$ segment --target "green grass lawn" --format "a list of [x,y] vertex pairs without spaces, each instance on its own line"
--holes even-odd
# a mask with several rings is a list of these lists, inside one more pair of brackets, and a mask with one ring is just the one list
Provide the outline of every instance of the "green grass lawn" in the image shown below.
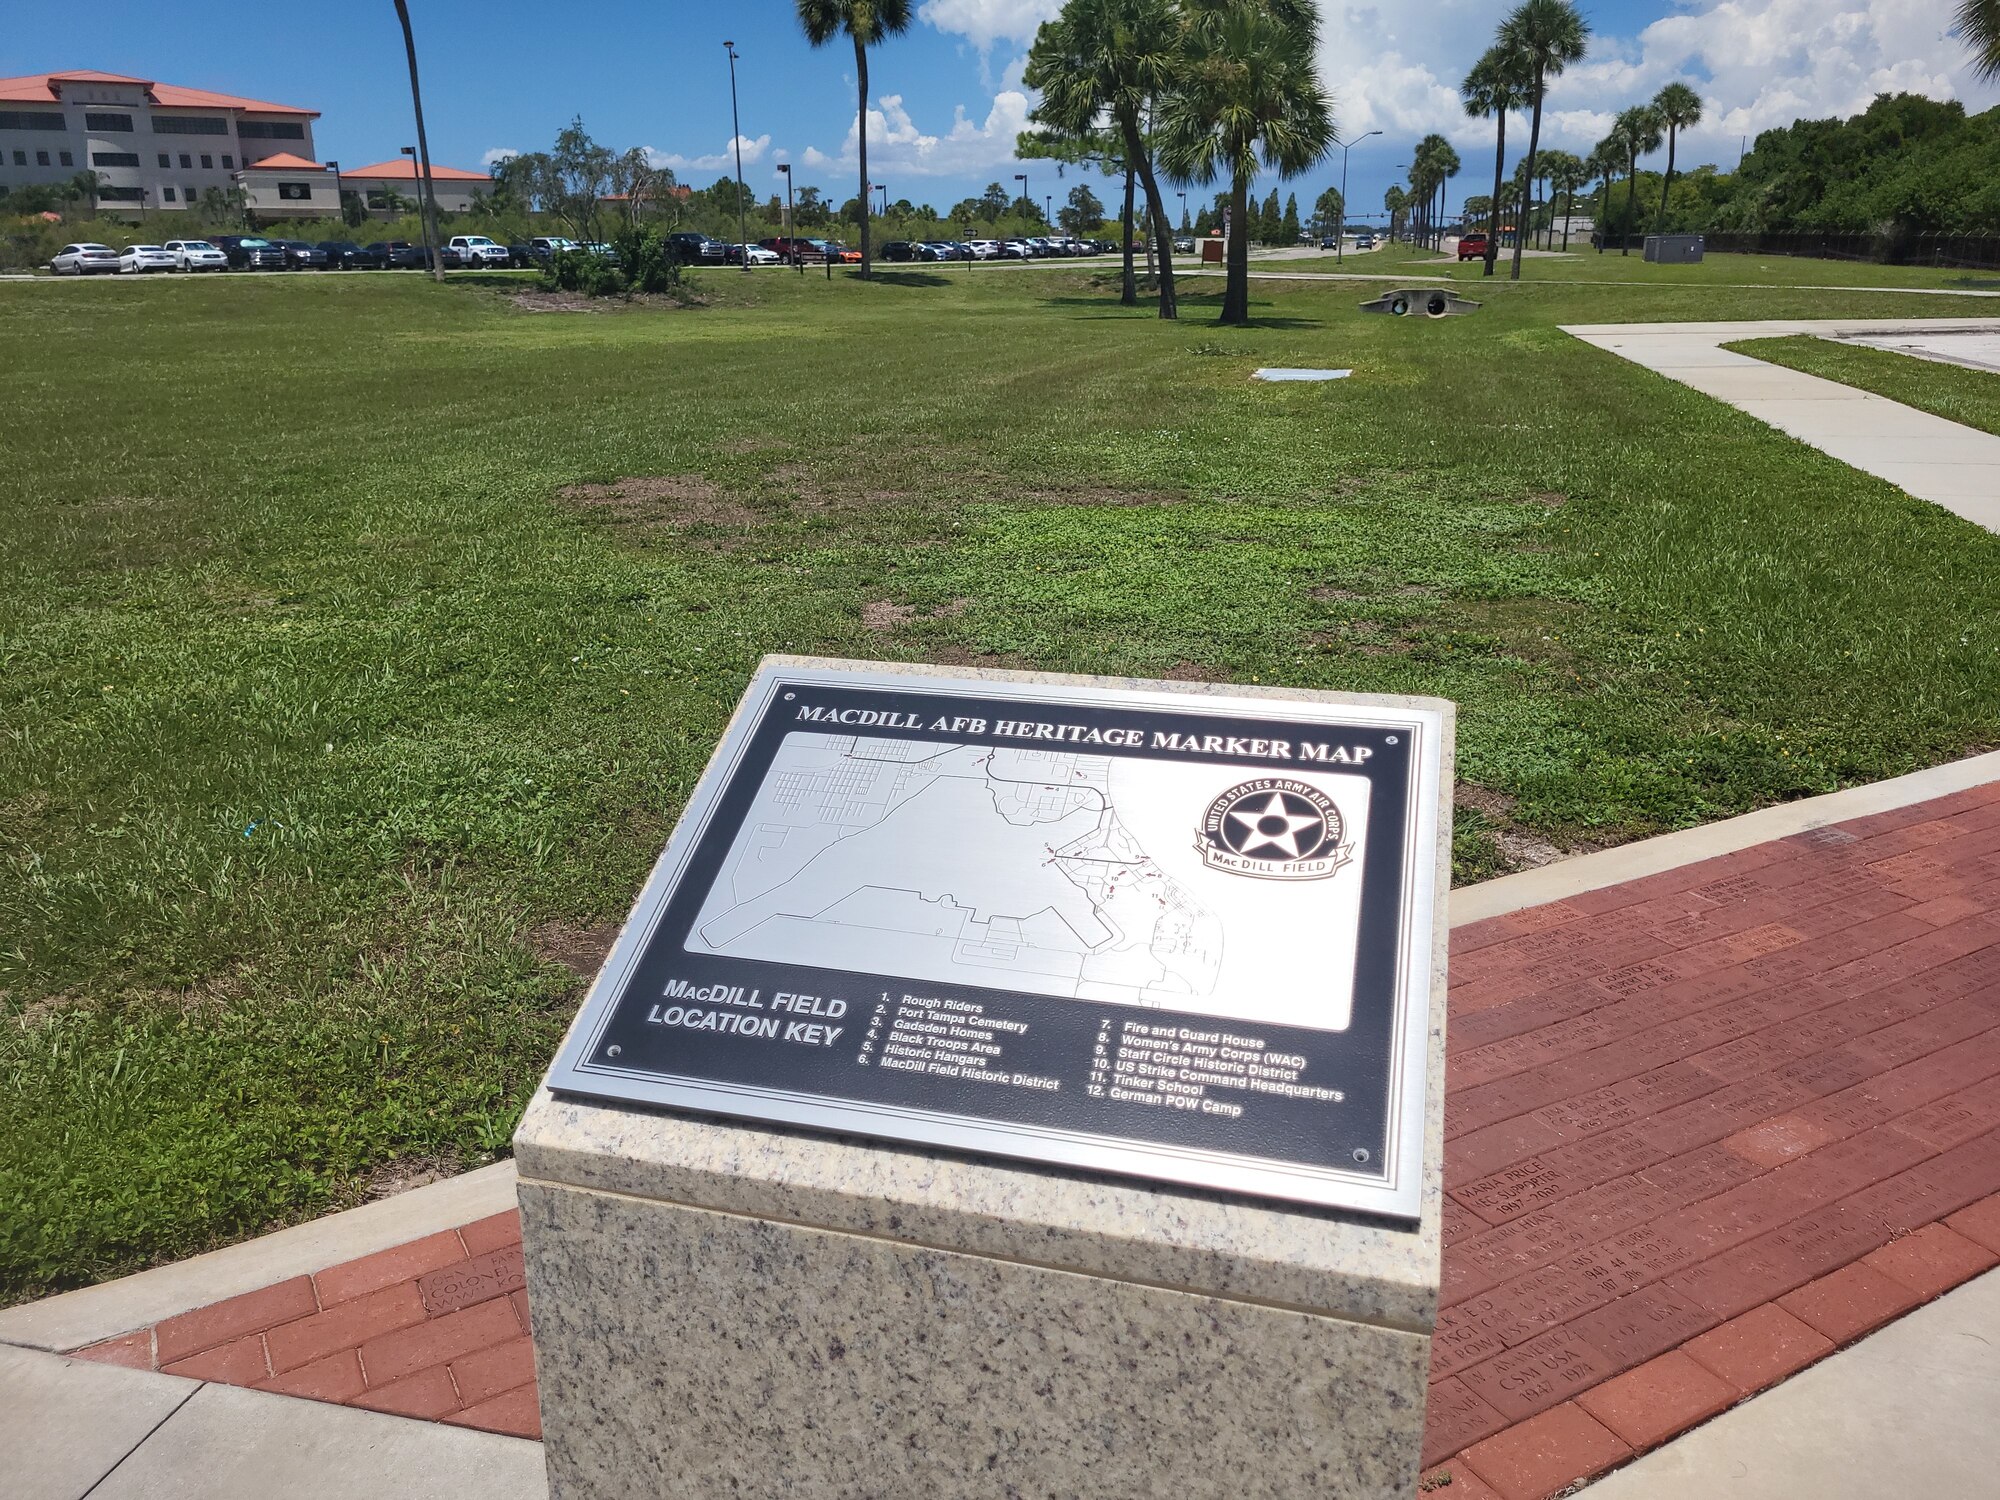
[[1725,346],[1738,352],[1873,393],[1989,433],[2000,434],[2000,375],[1872,347],[1805,335],[1745,341]]
[[[1961,269],[1713,252],[1695,266],[1648,264],[1636,248],[1629,256],[1613,251],[1600,254],[1585,239],[1554,255],[1523,256],[1523,281],[1605,281],[1697,287],[1749,286],[1902,288],[2000,291],[2000,274]],[[1377,251],[1347,255],[1342,266],[1332,254],[1252,262],[1252,269],[1366,273],[1415,271],[1460,280],[1485,281],[1480,260],[1460,262],[1408,245],[1385,246]],[[1971,316],[2000,312],[2000,299],[1955,298],[1956,310]],[[1489,286],[1509,281],[1512,254],[1504,250]],[[1906,310],[1908,316],[1931,315]]]
[[[699,310],[522,311],[497,279],[340,276],[0,286],[0,849],[0,1298],[85,1282],[352,1202],[389,1170],[470,1165],[501,1151],[580,994],[571,956],[620,921],[755,661],[770,650],[1442,694],[1460,703],[1459,879],[1932,764],[1991,743],[2000,701],[2000,540],[1797,444],[1739,413],[1561,334],[1558,322],[1964,312],[1956,299],[1726,289],[1666,280],[1628,287],[1520,286],[1473,317],[1431,322],[1359,315],[1354,286],[1255,284],[1255,328],[1215,327],[1216,283],[1195,284],[1180,324],[1120,308],[1093,272],[961,270],[854,279],[710,273]],[[1262,386],[1246,377],[1260,363],[1352,367],[1332,385]]]

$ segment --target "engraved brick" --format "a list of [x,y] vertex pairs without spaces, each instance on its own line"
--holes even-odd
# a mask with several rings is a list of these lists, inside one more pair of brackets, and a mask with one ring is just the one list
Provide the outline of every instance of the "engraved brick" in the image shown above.
[[1507,1346],[1491,1325],[1504,1315],[1504,1311],[1489,1299],[1475,1297],[1444,1309],[1440,1314],[1432,1337],[1430,1379],[1436,1381],[1504,1351]]
[[1768,1168],[1780,1165],[1835,1139],[1836,1132],[1794,1113],[1764,1122],[1724,1140],[1724,1147],[1756,1166]]
[[1579,1317],[1569,1327],[1619,1369],[1628,1368],[1680,1344],[1722,1320],[1668,1283],[1648,1286],[1621,1298],[1604,1308]]
[[1568,1327],[1559,1327],[1464,1372],[1460,1377],[1465,1386],[1514,1423],[1556,1405],[1614,1372],[1617,1366]]
[[1449,1457],[1468,1445],[1506,1426],[1508,1420],[1455,1377],[1430,1385],[1425,1413],[1422,1465],[1428,1466]]
[[454,1311],[505,1295],[525,1285],[524,1255],[517,1244],[506,1246],[426,1275],[417,1280],[424,1306],[433,1316]]

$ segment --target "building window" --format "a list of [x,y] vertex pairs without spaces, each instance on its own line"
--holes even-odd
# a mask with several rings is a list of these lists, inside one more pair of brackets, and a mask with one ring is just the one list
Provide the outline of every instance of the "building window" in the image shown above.
[[182,169],[187,169],[191,168],[193,164],[191,155],[187,153],[179,153],[179,164]]
[[[138,168],[140,164],[138,153],[124,152],[96,151],[91,153],[91,164],[95,167],[122,168]],[[64,165],[71,164],[65,160]]]
[[176,201],[176,191],[174,187],[170,186],[166,186],[162,188],[163,197],[165,202],[172,203]]
[[277,185],[280,199],[291,201],[310,201],[312,194],[312,185],[308,182],[281,182]]
[[199,199],[196,187],[192,185],[183,185],[182,192],[185,202],[194,203]]
[[105,202],[142,202],[143,191],[140,187],[100,186],[97,192],[99,200]]
[[152,127],[155,134],[222,135],[229,133],[226,117],[152,116]]
[[25,111],[0,111],[0,130],[63,131],[67,129],[65,116],[57,112]]
[[200,165],[205,170],[213,170],[214,165],[212,156],[204,154],[200,156]]
[[221,159],[222,165],[224,169],[233,169],[233,156],[229,154],[222,154]]
[[65,167],[70,167],[74,165],[72,152],[65,150],[59,152],[59,160],[61,165]]
[[239,120],[237,124],[237,136],[242,139],[283,140],[303,141],[305,137],[303,124],[288,122],[273,122],[246,120]]
[[50,165],[50,157],[48,152],[44,150],[39,150],[36,152],[37,164],[39,166],[46,167]]
[[128,113],[103,113],[87,112],[85,118],[88,131],[130,133],[134,130],[133,117]]
[[13,153],[13,164],[17,166],[25,166],[27,163],[26,151],[16,149]]

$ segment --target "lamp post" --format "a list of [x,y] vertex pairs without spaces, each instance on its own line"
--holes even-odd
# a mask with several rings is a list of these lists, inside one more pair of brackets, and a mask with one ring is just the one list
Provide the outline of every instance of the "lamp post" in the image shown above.
[[1185,206],[1186,196],[1186,191],[1178,191],[1177,196],[1180,202],[1181,211],[1181,229],[1190,228]]
[[1054,222],[1052,204],[1052,194],[1045,194],[1045,203],[1044,224],[1052,226]]
[[796,244],[793,210],[793,188],[792,169],[790,163],[778,163],[777,171],[784,176],[786,184],[785,229],[787,249],[799,275],[803,276],[803,261]]
[[728,58],[732,104],[732,125],[735,160],[739,226],[739,250],[743,270],[747,275],[750,270],[747,244],[745,194],[742,173],[740,120],[738,112],[735,63],[738,57],[734,50],[733,41],[725,40],[724,45]]
[[1014,174],[1014,180],[1021,184],[1020,191],[1020,202],[1027,204],[1027,212],[1032,215],[1032,205],[1027,195],[1027,175],[1023,173]]
[[880,192],[882,204],[881,212],[886,221],[888,211],[888,204],[886,184],[877,182],[872,185],[875,190]]
[[1376,130],[1365,133],[1354,141],[1342,143],[1343,161],[1340,195],[1340,209],[1337,216],[1336,237],[1336,255],[1337,265],[1344,264],[1344,237],[1345,207],[1348,188],[1348,153],[1352,145],[1373,136],[1382,135],[1382,131]]
[[436,210],[421,100],[415,46],[406,0],[394,0],[404,37],[412,92],[417,140],[416,148],[404,148],[405,153],[413,156],[413,168],[421,172],[420,193],[427,253],[434,278],[441,283],[445,277],[436,221]]

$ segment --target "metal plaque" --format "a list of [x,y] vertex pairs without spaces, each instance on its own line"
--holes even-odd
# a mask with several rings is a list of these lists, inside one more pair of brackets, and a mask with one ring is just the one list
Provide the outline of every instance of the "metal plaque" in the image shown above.
[[770,658],[759,669],[549,1075],[556,1092],[818,1128],[1412,1218],[1418,1216],[1439,856],[1439,778],[1451,710],[1432,700],[1375,700]]

